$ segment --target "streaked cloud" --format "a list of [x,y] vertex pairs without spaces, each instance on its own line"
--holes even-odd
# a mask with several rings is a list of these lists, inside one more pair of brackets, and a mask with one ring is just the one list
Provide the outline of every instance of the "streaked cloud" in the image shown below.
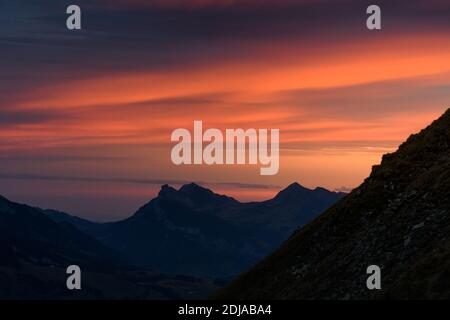
[[[157,192],[157,183],[198,181],[215,184],[216,188],[250,199],[254,196],[260,199],[274,193],[274,187],[287,185],[294,180],[311,187],[319,185],[333,189],[342,186],[354,187],[369,173],[371,166],[379,161],[382,154],[394,150],[401,141],[427,124],[450,105],[450,6],[448,1],[401,0],[378,2],[383,9],[383,32],[369,33],[363,25],[366,2],[349,0],[337,1],[261,1],[251,0],[125,1],[81,0],[84,31],[70,34],[64,27],[66,1],[43,0],[38,2],[3,0],[0,12],[0,122],[1,128],[0,163],[12,173],[5,172],[0,185],[0,193],[8,192],[15,185],[14,194],[29,194],[37,187],[49,195],[64,183],[72,185],[71,193],[85,186],[93,195],[120,194],[125,197],[138,192],[141,198]],[[219,128],[281,128],[281,174],[270,178],[261,178],[249,167],[224,168],[174,167],[169,160],[171,130],[180,127],[191,128],[193,120],[203,120],[205,126]],[[152,177],[148,179],[114,178],[110,177]],[[91,184],[102,185],[96,190]],[[268,191],[259,186],[270,186]],[[151,189],[142,186],[151,183]]]

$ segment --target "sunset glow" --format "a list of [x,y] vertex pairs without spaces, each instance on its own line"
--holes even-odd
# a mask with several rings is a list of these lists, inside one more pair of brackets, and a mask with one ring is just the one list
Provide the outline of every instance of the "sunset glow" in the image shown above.
[[[0,193],[18,200],[32,198],[36,205],[57,207],[102,220],[126,215],[153,197],[164,180],[179,187],[183,182],[200,181],[215,191],[225,193],[244,201],[270,198],[283,187],[295,181],[312,188],[319,186],[333,190],[341,188],[348,190],[360,184],[384,153],[391,152],[411,134],[427,125],[450,106],[450,28],[435,21],[413,22],[414,12],[405,13],[404,23],[387,20],[383,31],[375,34],[367,32],[359,21],[336,17],[325,27],[296,25],[295,21],[312,19],[301,13],[322,5],[322,1],[285,1],[274,10],[274,17],[266,24],[256,17],[246,20],[259,2],[220,1],[221,6],[211,6],[212,1],[168,2],[153,1],[150,6],[142,1],[130,1],[122,13],[148,25],[106,28],[107,23],[99,18],[105,10],[99,0],[91,9],[91,25],[81,35],[47,34],[48,39],[37,44],[29,34],[23,41],[9,41],[6,37],[21,39],[28,29],[14,28],[12,33],[1,37],[0,70],[0,121],[1,127],[0,154]],[[192,128],[193,120],[201,120],[208,128],[280,128],[280,170],[277,176],[261,177],[256,167],[174,166],[170,160],[170,133],[177,128]],[[199,20],[197,27],[183,30],[183,23],[209,9],[219,20]],[[164,14],[160,21],[144,20],[136,8],[153,16],[161,9]],[[227,31],[226,17],[246,31],[241,34]],[[183,12],[184,18],[170,28],[170,11],[177,15]],[[114,198],[128,199],[119,209],[107,203]],[[263,16],[275,1],[264,1],[260,8]],[[51,23],[44,20],[36,31],[42,35]],[[95,212],[88,211],[81,201],[91,204],[97,198]],[[436,10],[449,9],[450,5],[435,1]],[[337,9],[331,3],[325,14]],[[401,16],[403,12],[396,10],[391,15]],[[26,53],[37,45],[34,55]],[[107,17],[113,18],[116,13],[108,11]],[[63,182],[67,183],[64,190],[58,187]],[[261,35],[263,25],[267,36]],[[126,1],[116,1],[122,7]]]

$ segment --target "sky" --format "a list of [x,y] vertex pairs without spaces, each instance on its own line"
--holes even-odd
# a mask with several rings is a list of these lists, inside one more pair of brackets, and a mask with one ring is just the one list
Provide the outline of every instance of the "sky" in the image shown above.
[[[60,1],[2,0],[0,4],[0,194],[13,200],[45,208],[52,208],[100,221],[113,220],[128,216],[156,195],[161,185],[167,183],[177,187],[193,181],[243,201],[268,199],[294,181],[312,189],[319,186],[334,190],[350,190],[360,184],[385,153],[395,151],[400,143],[441,115],[450,105],[450,2],[445,0],[413,0],[375,1],[382,9],[382,31],[369,31],[366,27],[366,8],[374,1],[336,0],[152,0],[90,0]],[[276,176],[260,176],[258,166],[176,166],[170,161],[171,132],[178,127],[193,130],[193,120],[202,120],[204,128],[280,128],[280,170]],[[82,31],[66,30],[66,6],[76,4],[82,8]]]

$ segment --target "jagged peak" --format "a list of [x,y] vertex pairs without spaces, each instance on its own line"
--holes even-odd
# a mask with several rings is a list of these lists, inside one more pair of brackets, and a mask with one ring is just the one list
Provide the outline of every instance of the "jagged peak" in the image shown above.
[[162,198],[169,199],[191,203],[195,205],[200,205],[211,204],[219,202],[223,203],[228,202],[236,202],[236,200],[230,197],[223,195],[217,194],[211,190],[207,188],[201,186],[195,183],[188,183],[181,186],[178,190],[166,184],[162,186],[157,198]]
[[162,185],[160,190],[158,194],[158,196],[166,196],[172,194],[177,193],[177,190],[171,186],[167,184],[163,184],[165,185]]

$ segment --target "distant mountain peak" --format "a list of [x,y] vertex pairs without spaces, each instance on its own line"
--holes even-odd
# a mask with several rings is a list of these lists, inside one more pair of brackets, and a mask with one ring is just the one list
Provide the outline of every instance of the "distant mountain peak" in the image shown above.
[[212,207],[228,205],[238,203],[238,201],[230,197],[223,195],[217,194],[210,190],[195,183],[189,183],[181,186],[178,190],[166,184],[162,186],[156,199],[165,200],[181,203],[190,207],[194,207],[198,209]]
[[190,183],[182,186],[178,191],[179,193],[188,198],[197,205],[224,205],[238,202],[236,200],[230,197],[223,195],[218,194],[207,188],[201,186],[195,183]]
[[283,190],[295,191],[302,190],[309,190],[309,189],[303,186],[297,182],[294,182],[292,183],[287,187]]
[[206,193],[213,194],[213,192],[209,189],[203,187],[195,183],[190,183],[182,186],[179,190],[180,192],[187,193]]
[[296,182],[292,183],[284,189],[279,192],[275,197],[274,199],[282,199],[294,197],[304,194],[308,192],[312,192],[313,191],[309,189]]
[[167,184],[163,184],[165,185],[162,185],[160,190],[158,196],[166,196],[168,195],[177,193],[177,190],[169,185]]

